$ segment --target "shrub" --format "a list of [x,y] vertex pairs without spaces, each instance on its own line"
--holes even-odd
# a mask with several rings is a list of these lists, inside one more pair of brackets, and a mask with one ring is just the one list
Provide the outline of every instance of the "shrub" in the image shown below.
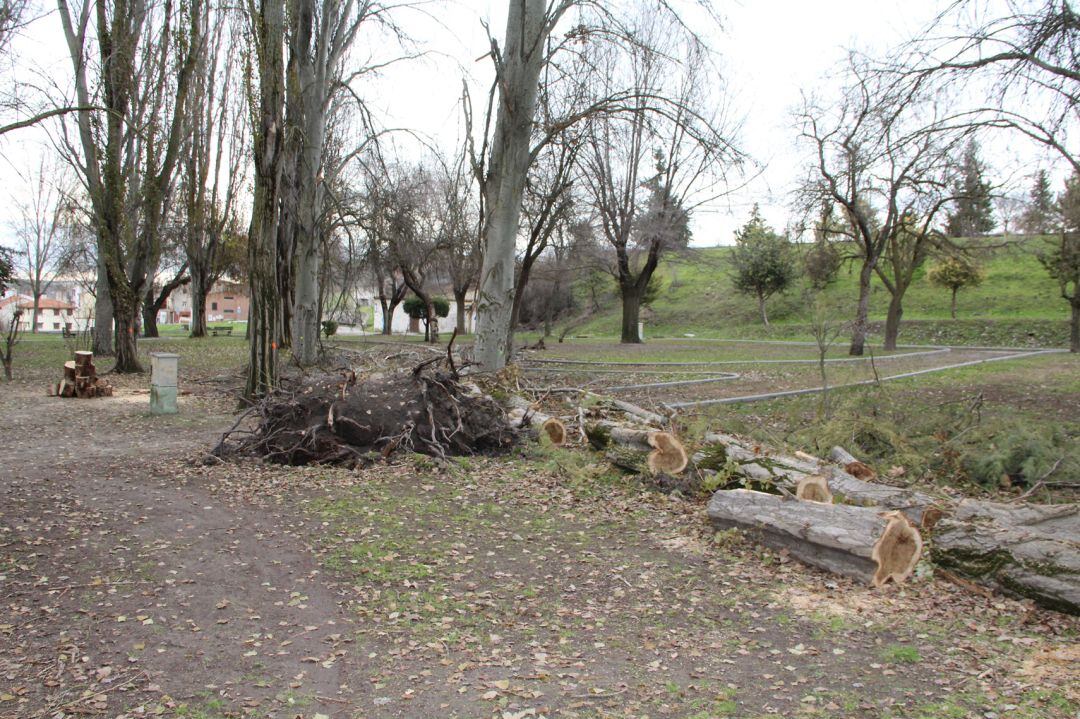
[[[403,302],[402,306],[407,315],[415,319],[424,319],[426,316],[426,307],[424,301],[413,294]],[[448,317],[449,312],[449,304],[447,300],[443,298],[433,298],[432,303],[436,316],[442,318]]]
[[322,323],[323,332],[326,337],[330,337],[336,334],[339,325],[336,321],[332,320],[324,320]]

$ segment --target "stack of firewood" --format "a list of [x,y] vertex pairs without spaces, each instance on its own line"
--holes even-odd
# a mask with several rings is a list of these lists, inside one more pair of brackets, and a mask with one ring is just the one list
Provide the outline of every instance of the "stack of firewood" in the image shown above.
[[93,362],[93,353],[88,351],[76,351],[74,360],[65,362],[63,379],[57,383],[52,394],[62,397],[69,397],[86,398],[112,396],[114,388],[105,380],[96,376],[96,368]]

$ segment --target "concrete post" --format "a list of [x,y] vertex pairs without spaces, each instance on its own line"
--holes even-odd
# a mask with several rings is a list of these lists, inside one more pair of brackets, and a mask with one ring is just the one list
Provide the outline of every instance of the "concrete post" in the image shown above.
[[178,413],[177,401],[178,367],[179,355],[171,353],[151,353],[151,392],[150,397],[151,413],[157,415]]
[[638,326],[638,332],[639,340],[644,341],[645,337],[644,330],[644,322],[639,321]]

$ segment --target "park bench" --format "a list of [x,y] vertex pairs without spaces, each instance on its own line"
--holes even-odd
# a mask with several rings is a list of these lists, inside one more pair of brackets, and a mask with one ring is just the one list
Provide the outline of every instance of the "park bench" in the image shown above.
[[221,335],[227,336],[231,336],[233,328],[230,324],[230,326],[226,326],[212,327],[210,329],[211,335],[215,337]]

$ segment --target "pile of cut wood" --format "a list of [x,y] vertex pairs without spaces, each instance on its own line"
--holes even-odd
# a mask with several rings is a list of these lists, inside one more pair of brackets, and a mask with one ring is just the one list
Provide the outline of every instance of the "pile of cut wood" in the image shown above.
[[87,398],[113,396],[113,388],[108,381],[98,377],[93,362],[93,353],[89,351],[76,351],[74,360],[65,362],[63,370],[65,375],[55,386],[50,388],[50,395],[68,398],[72,397],[81,398]]
[[[836,446],[828,461],[800,452],[785,454],[727,434],[709,433],[692,454],[657,414],[623,403],[607,405],[623,414],[621,421],[612,421],[610,411],[601,419],[586,420],[583,408],[573,408],[582,433],[613,465],[648,476],[661,487],[718,487],[706,506],[709,519],[718,528],[737,528],[759,542],[806,563],[874,586],[907,580],[926,553],[939,575],[982,592],[986,586],[1061,611],[1080,615],[1080,504],[1043,505],[943,499],[920,491],[882,483],[871,468]],[[567,435],[564,421],[532,410],[522,414],[521,402],[516,399],[517,417],[548,433],[554,422],[561,422],[558,434]]]

